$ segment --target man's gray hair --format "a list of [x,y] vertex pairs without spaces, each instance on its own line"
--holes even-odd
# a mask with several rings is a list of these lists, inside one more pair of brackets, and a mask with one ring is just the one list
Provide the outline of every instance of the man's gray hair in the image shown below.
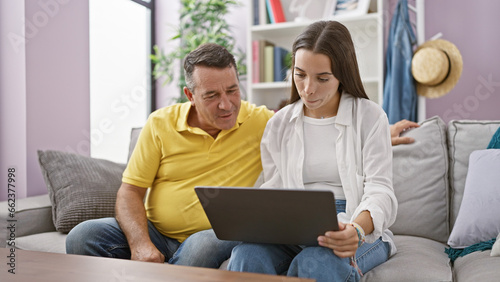
[[201,45],[197,48],[189,53],[184,60],[184,70],[186,85],[189,90],[194,93],[195,86],[196,86],[192,76],[196,66],[203,66],[219,68],[234,67],[238,79],[239,81],[238,73],[234,56],[225,48],[217,44],[211,43],[206,43]]

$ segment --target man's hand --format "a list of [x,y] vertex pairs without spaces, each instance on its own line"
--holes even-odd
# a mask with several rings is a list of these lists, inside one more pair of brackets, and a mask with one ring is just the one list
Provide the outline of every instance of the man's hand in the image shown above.
[[332,249],[335,255],[339,257],[344,258],[354,256],[357,250],[359,240],[356,229],[352,225],[340,222],[339,223],[339,231],[330,231],[326,232],[324,236],[319,236],[318,241],[319,245],[325,247]]
[[401,144],[409,144],[415,142],[414,138],[408,137],[400,137],[400,134],[405,131],[409,129],[418,127],[421,126],[417,123],[403,119],[403,120],[399,121],[396,123],[390,126],[391,140],[391,142],[393,146]]
[[149,244],[144,244],[139,246],[135,246],[134,249],[131,249],[131,260],[150,262],[164,263],[165,261],[165,256],[152,244],[147,243]]

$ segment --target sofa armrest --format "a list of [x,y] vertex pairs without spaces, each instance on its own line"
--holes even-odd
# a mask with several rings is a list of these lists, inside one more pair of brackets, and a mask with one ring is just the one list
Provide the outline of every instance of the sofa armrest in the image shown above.
[[[35,196],[16,200],[16,205],[15,222],[8,222],[8,202],[6,201],[0,202],[0,247],[5,247],[10,236],[14,236],[14,238],[51,231],[56,231],[52,219],[52,206],[48,195],[42,195],[40,196]],[[10,224],[15,224],[15,229],[11,228],[9,229]]]

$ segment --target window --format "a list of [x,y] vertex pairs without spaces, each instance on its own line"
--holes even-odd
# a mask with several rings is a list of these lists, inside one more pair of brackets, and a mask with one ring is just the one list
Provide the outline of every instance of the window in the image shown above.
[[151,75],[151,65],[150,56],[154,38],[153,34],[154,0],[145,1],[137,0],[89,0],[90,25],[89,29],[90,43],[90,79],[91,157],[100,158],[123,163],[127,161],[128,150],[131,128],[143,126],[149,114],[154,108],[154,90]]

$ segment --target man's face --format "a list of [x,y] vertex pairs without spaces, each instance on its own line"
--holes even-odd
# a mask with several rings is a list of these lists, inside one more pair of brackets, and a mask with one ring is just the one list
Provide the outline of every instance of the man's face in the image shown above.
[[195,85],[194,93],[185,87],[184,92],[193,105],[195,113],[190,114],[190,125],[199,127],[211,135],[215,136],[222,130],[226,130],[230,129],[235,125],[239,111],[241,103],[240,91],[236,71],[233,67],[229,67],[222,69],[203,66],[197,66],[193,73],[193,78]]

